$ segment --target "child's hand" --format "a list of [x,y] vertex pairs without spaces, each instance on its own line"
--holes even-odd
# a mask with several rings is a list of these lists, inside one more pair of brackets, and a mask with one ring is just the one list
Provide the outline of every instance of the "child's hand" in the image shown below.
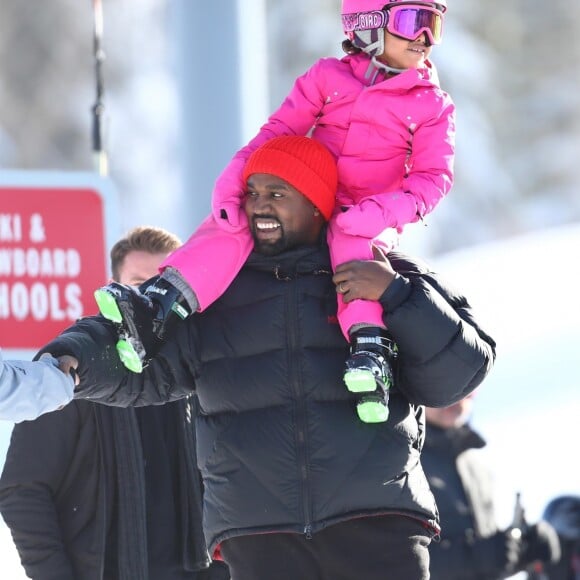
[[376,237],[386,229],[391,227],[388,222],[380,205],[371,199],[366,199],[359,204],[351,207],[345,212],[337,214],[335,218],[337,225],[344,233],[355,236],[359,236],[371,239]]

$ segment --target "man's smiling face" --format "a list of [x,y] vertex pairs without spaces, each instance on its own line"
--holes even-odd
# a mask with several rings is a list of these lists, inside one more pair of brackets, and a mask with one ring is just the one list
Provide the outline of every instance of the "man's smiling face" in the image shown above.
[[324,219],[314,205],[296,189],[287,182],[273,175],[265,174],[253,174],[248,178],[245,199],[245,210],[254,242],[255,251],[268,255],[274,255],[293,247],[304,245],[312,245],[317,241]]

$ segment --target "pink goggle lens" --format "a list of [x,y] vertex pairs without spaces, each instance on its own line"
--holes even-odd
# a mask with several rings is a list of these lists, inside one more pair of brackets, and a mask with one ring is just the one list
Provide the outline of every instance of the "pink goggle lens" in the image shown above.
[[421,33],[425,32],[429,38],[431,44],[440,44],[442,39],[443,27],[443,16],[441,12],[433,8],[422,6],[405,5],[391,8],[389,12],[386,29],[392,34],[410,40],[416,39]]

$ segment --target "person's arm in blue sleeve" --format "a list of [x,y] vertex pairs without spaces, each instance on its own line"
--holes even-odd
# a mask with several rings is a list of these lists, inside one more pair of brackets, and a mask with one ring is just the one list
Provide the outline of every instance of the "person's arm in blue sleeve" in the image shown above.
[[70,402],[73,398],[74,382],[73,377],[62,372],[58,367],[58,361],[47,354],[37,361],[3,360],[0,352],[0,419],[18,423],[25,420],[32,420],[45,413],[56,410]]

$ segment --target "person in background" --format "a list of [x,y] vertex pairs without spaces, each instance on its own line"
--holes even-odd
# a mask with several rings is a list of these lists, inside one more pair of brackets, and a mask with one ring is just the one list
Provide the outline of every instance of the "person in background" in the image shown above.
[[559,537],[561,549],[561,558],[555,563],[537,562],[528,573],[528,580],[580,580],[580,495],[564,495],[552,499],[545,508],[542,518],[554,527]]
[[41,357],[40,361],[4,360],[0,351],[0,420],[11,421],[17,423],[26,420],[34,419],[45,413],[58,409],[70,402],[73,398],[74,382],[73,376],[65,374],[59,370],[57,360],[48,355]]
[[[150,405],[197,393],[200,409],[196,419],[198,462],[204,481],[204,530],[211,555],[221,554],[235,580],[382,580],[386,579],[425,580],[429,577],[429,541],[439,532],[435,504],[421,466],[424,426],[423,405],[447,406],[471,392],[484,380],[495,359],[495,341],[479,326],[466,298],[451,289],[425,265],[396,252],[338,265],[333,275],[326,235],[327,220],[320,208],[334,203],[337,175],[336,159],[321,143],[308,137],[280,136],[264,143],[247,161],[244,206],[255,249],[226,292],[210,308],[175,325],[141,374],[126,369],[114,349],[118,337],[114,325],[101,315],[79,321],[41,349],[59,358],[62,369],[77,368],[80,380],[74,396],[121,406]],[[345,389],[341,378],[350,347],[338,324],[336,291],[342,288],[346,300],[373,300],[381,304],[385,322],[397,343],[396,386],[391,395],[388,421],[364,424],[356,416],[357,395]],[[136,305],[142,295],[135,291]]]
[[510,527],[504,530],[498,529],[494,509],[492,475],[490,469],[480,456],[479,450],[485,446],[485,440],[469,425],[474,399],[473,393],[448,407],[426,409],[427,428],[422,460],[424,469],[439,510],[442,531],[439,542],[432,542],[430,546],[431,564],[431,580],[498,580],[525,569],[534,562],[548,562],[557,560],[559,556],[559,546],[557,536],[550,525],[542,521],[534,525],[527,525],[522,511]]
[[[227,580],[230,574],[223,562],[210,565],[203,536],[201,518],[202,484],[196,464],[195,439],[192,418],[196,412],[196,399],[189,398],[163,406],[135,409],[119,409],[85,401],[74,401],[61,411],[45,415],[38,420],[17,425],[13,432],[0,482],[0,511],[10,530],[26,573],[34,580]],[[155,274],[161,261],[181,243],[176,236],[160,228],[139,227],[131,230],[112,247],[110,254],[112,279],[136,287]]]

